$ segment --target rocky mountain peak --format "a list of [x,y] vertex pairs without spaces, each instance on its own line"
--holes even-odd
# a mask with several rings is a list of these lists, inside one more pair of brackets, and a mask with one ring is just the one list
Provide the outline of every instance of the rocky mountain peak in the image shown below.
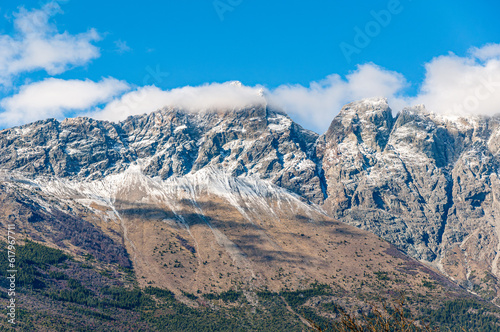
[[339,142],[346,139],[353,142],[353,144],[362,144],[371,149],[378,151],[382,151],[387,143],[388,138],[394,123],[394,119],[386,98],[369,98],[347,104],[342,109],[333,121],[328,130],[324,135],[326,140]]
[[21,127],[0,131],[0,165],[5,169],[27,172],[33,176],[48,175],[83,180],[97,179],[124,171],[135,161],[142,165],[144,174],[163,179],[182,176],[209,167],[214,167],[234,176],[254,176],[271,181],[315,202],[320,202],[323,198],[318,171],[314,160],[314,144],[318,135],[297,125],[285,114],[262,105],[235,110],[205,110],[193,112],[177,108],[166,108],[149,114],[131,117],[117,124],[86,118],[67,119],[61,122],[54,120],[41,121]]

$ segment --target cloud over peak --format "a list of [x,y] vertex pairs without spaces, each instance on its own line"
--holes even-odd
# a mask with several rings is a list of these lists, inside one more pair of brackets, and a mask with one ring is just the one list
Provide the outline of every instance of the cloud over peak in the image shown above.
[[131,115],[136,115],[151,112],[166,107],[174,107],[193,112],[205,110],[216,110],[221,109],[226,110],[241,109],[249,106],[266,104],[266,100],[263,95],[263,87],[251,87],[245,86],[235,80],[230,82],[205,84],[200,86],[187,86],[165,91],[160,89],[155,86],[149,86],[141,87],[133,91],[129,92],[107,104],[102,110],[92,113],[91,116],[100,119],[115,121],[122,120]]
[[388,97],[391,104],[402,104],[396,96],[407,84],[405,78],[399,73],[387,70],[374,64],[359,65],[356,70],[352,72],[344,78],[337,74],[329,75],[323,80],[311,82],[307,88],[301,85],[283,85],[269,92],[270,104],[280,106],[298,122],[308,128],[314,128],[321,131],[326,130],[333,118],[345,104],[360,99],[374,97]]

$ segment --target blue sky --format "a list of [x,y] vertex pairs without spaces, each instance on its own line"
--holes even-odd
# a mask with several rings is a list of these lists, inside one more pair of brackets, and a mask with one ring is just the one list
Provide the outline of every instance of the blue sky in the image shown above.
[[[324,131],[343,103],[359,98],[385,94],[396,108],[422,101],[436,112],[445,109],[453,111],[495,113],[496,95],[500,36],[499,4],[492,1],[446,1],[434,2],[422,0],[356,1],[287,1],[237,0],[117,1],[71,0],[54,2],[26,1],[21,6],[13,1],[0,6],[0,69],[4,68],[0,92],[0,128],[20,124],[46,117],[61,118],[83,114],[97,114],[110,120],[119,120],[119,111],[111,112],[115,117],[108,117],[102,111],[111,103],[119,103],[127,93],[142,92],[141,87],[148,86],[147,92],[155,94],[151,99],[145,93],[134,101],[132,113],[158,107],[163,102],[171,101],[170,95],[162,94],[176,88],[237,80],[247,87],[262,88],[299,123],[318,132]],[[478,104],[459,96],[475,95],[478,85],[493,96],[477,98]],[[59,102],[57,93],[46,94],[49,89],[65,92],[81,102]],[[439,91],[455,91],[452,98],[463,98],[451,107],[450,101],[438,99]],[[59,55],[50,54],[37,42],[27,43],[37,38],[49,42]],[[26,56],[27,49],[31,50],[45,60],[40,62]],[[456,84],[462,74],[469,73],[461,86]],[[87,95],[72,94],[75,89]],[[4,50],[15,49],[14,55]]]

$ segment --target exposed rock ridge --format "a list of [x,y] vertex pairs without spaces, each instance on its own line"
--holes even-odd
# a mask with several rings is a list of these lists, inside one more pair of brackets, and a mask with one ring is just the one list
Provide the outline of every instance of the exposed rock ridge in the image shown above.
[[261,107],[256,107],[236,111],[191,113],[176,109],[166,109],[141,116],[135,116],[117,124],[85,118],[67,119],[61,122],[51,119],[23,126],[0,131],[0,168],[11,171],[16,170],[35,176],[46,175],[85,181],[99,179],[122,172],[138,161],[143,167],[143,172],[152,177],[168,178],[172,176],[182,176],[209,166],[215,166],[234,176],[256,176],[288,189],[313,202],[319,203],[324,199],[316,164],[311,158],[315,157],[313,150],[318,135],[297,125],[287,115]]

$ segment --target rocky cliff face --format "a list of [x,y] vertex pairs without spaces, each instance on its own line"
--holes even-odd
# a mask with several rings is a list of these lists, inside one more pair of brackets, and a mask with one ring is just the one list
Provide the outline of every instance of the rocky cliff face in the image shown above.
[[365,101],[346,105],[324,135],[319,138],[317,148],[318,158],[323,160],[323,167],[328,186],[328,197],[324,204],[331,214],[347,222],[372,231],[399,245],[413,255],[429,261],[435,260],[439,252],[451,198],[449,194],[449,167],[454,158],[455,140],[443,127],[438,125],[421,109],[405,110],[395,120],[385,100]]
[[[497,282],[500,253],[498,203],[500,184],[497,173],[500,132],[499,119],[477,117],[453,119],[430,113],[422,106],[405,109],[395,117],[385,99],[368,99],[346,105],[332,123],[328,131],[321,136],[303,129],[284,114],[260,106],[234,111],[210,111],[191,113],[176,109],[167,109],[131,118],[116,124],[84,118],[68,119],[61,122],[48,120],[0,131],[0,167],[5,182],[31,181],[43,194],[64,202],[67,209],[88,210],[100,221],[108,239],[121,232],[133,262],[141,252],[136,245],[147,233],[153,236],[154,226],[137,226],[146,218],[172,223],[170,231],[181,237],[186,248],[197,248],[190,240],[211,239],[225,248],[228,259],[239,263],[237,272],[229,269],[224,273],[240,273],[243,279],[256,279],[247,268],[249,252],[235,250],[244,246],[236,234],[216,231],[218,222],[229,209],[233,219],[251,221],[256,229],[265,229],[264,220],[296,219],[297,214],[308,220],[327,218],[321,208],[331,217],[377,234],[398,246],[414,257],[433,265],[468,288],[493,301],[498,295]],[[271,252],[278,247],[269,232],[255,232],[254,237],[264,244],[259,250]],[[194,236],[186,226],[199,224],[200,220],[212,227],[211,235],[201,232]],[[318,250],[302,244],[285,250],[290,255],[302,246],[306,250]],[[224,209],[209,204],[222,198]],[[267,267],[258,272],[265,277]],[[187,280],[175,279],[178,284]],[[283,237],[274,233],[274,239]]]
[[0,132],[0,165],[3,170],[20,171],[33,176],[47,175],[82,181],[101,179],[109,175],[120,173],[134,163],[140,162],[144,174],[163,179],[182,176],[209,166],[213,166],[233,176],[256,176],[288,189],[313,202],[319,203],[325,198],[314,158],[313,147],[318,135],[302,128],[284,114],[272,111],[263,106],[236,111],[204,112],[195,114],[174,109],[169,109],[142,116],[131,117],[122,123],[116,124],[85,118],[67,119],[60,123],[52,119],[6,130]]
[[334,121],[328,131],[318,139],[317,148],[318,159],[323,161],[322,165],[327,183],[327,198],[324,203],[324,208],[340,220],[375,233],[387,239],[418,259],[433,263],[444,272],[464,285],[479,292],[490,299],[496,298],[497,292],[495,284],[498,271],[499,238],[497,233],[498,215],[497,199],[498,195],[498,119],[481,117],[453,119],[430,113],[422,106],[405,109],[395,117],[384,99],[372,99],[346,105]]

